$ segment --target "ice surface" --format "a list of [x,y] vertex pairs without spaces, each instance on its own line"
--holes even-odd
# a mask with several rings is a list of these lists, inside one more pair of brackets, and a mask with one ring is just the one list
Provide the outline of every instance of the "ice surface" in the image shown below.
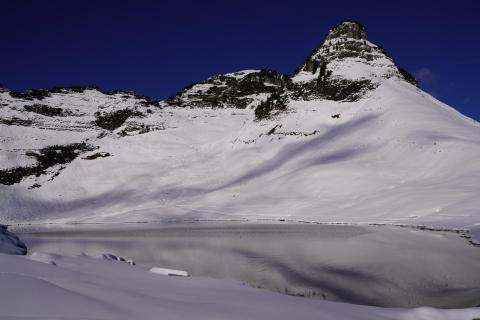
[[235,282],[193,277],[160,277],[141,268],[124,263],[82,256],[73,257],[59,256],[55,258],[56,266],[26,259],[24,257],[0,254],[0,318],[5,319],[143,319],[233,319],[258,319],[267,320],[291,318],[308,319],[313,318],[329,320],[382,320],[386,319],[409,320],[470,320],[480,315],[479,308],[451,310],[428,308],[404,309],[391,309],[368,307],[293,297],[247,287]]
[[225,223],[212,223],[149,225],[83,226],[41,229],[33,233],[18,233],[31,251],[52,252],[69,255],[85,253],[96,256],[103,252],[110,252],[135,260],[138,265],[149,269],[153,267],[188,270],[189,275],[238,280],[254,287],[261,287],[277,292],[328,300],[387,307],[408,307],[429,306],[443,308],[452,308],[476,306],[480,304],[480,249],[471,245],[458,233],[423,231],[418,229],[382,226],[323,225],[279,223]]

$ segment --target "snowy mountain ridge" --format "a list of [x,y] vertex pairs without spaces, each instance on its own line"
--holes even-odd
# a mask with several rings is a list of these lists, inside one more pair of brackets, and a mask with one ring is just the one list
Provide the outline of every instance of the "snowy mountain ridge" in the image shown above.
[[476,230],[479,226],[479,195],[480,169],[476,162],[480,154],[480,125],[418,89],[414,78],[395,64],[382,48],[368,41],[365,27],[347,20],[332,28],[320,47],[315,49],[292,77],[272,70],[248,70],[215,76],[187,87],[165,101],[157,101],[128,92],[105,93],[94,87],[59,88],[18,93],[3,88],[0,93],[0,223],[161,221],[178,220],[284,219],[322,222],[395,223]]

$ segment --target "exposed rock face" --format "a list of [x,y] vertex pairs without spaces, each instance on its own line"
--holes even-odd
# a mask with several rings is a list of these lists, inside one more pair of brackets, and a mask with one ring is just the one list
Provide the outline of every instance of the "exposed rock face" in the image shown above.
[[291,87],[291,80],[289,76],[272,70],[265,69],[261,70],[247,70],[234,73],[224,74],[214,76],[204,81],[188,86],[174,96],[167,99],[166,104],[184,107],[206,107],[223,108],[227,107],[243,109],[249,107],[255,107],[268,98],[273,93],[281,91],[286,88]]
[[366,79],[357,80],[339,79],[326,79],[322,80],[319,77],[318,81],[313,81],[295,85],[295,89],[291,95],[295,100],[303,100],[326,99],[336,101],[356,101],[362,98],[369,91],[377,88],[378,84]]
[[27,248],[23,242],[14,234],[8,231],[6,226],[0,224],[0,253],[6,254],[10,254],[25,255],[27,252]]
[[255,110],[255,119],[260,120],[269,118],[276,113],[278,113],[287,110],[288,102],[288,96],[287,92],[279,93],[281,92],[276,92],[271,95],[268,99],[260,104]]
[[[32,151],[27,152],[25,156],[35,158],[37,163],[31,166],[22,166],[0,170],[0,184],[11,185],[20,182],[24,177],[33,176],[39,176],[46,173],[46,170],[57,165],[65,165],[71,162],[80,154],[84,152],[95,150],[95,147],[92,146],[85,143],[75,143],[68,145],[55,145],[41,149],[36,152]],[[58,170],[63,170],[63,166]]]
[[[96,149],[97,141],[107,136],[123,137],[163,129],[163,122],[151,120],[156,114],[162,112],[159,101],[127,91],[106,92],[94,86],[69,87],[31,90],[24,92],[17,92],[2,88],[0,92],[0,122],[2,154],[0,169],[0,185],[13,185],[26,180],[31,181],[28,189],[35,189],[56,178],[62,170],[82,154]],[[97,161],[102,157],[96,157]]]
[[334,26],[329,32],[325,40],[331,40],[335,38],[345,37],[346,38],[351,38],[359,40],[367,40],[367,32],[366,28],[357,22],[351,21],[344,21]]

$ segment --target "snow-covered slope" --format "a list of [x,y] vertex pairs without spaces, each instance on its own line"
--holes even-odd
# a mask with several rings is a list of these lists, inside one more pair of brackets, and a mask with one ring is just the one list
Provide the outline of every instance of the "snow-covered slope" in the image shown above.
[[23,96],[4,89],[0,94],[1,111],[0,194],[0,221],[4,223],[39,222],[86,222],[209,219],[286,219],[328,222],[353,222],[398,223],[475,229],[480,227],[480,167],[476,161],[480,155],[480,125],[417,88],[415,80],[393,62],[381,48],[369,42],[363,27],[353,22],[344,22],[334,27],[319,48],[315,50],[292,78],[270,70],[246,71],[213,77],[201,83],[192,85],[165,101],[157,102],[127,93],[105,94],[94,88],[59,89],[38,95]]

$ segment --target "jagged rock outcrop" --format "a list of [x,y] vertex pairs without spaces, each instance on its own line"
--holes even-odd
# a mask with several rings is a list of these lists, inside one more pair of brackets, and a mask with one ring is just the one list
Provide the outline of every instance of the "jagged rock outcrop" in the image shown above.
[[367,31],[365,27],[359,23],[354,21],[343,21],[334,26],[329,32],[325,40],[330,40],[342,37],[355,39],[360,40],[367,40]]
[[33,151],[27,151],[26,156],[33,158],[37,161],[34,165],[26,166],[19,166],[19,167],[0,170],[0,184],[11,185],[20,182],[24,177],[33,176],[33,175],[38,176],[45,174],[48,169],[58,165],[62,165],[59,170],[63,169],[65,165],[71,162],[79,155],[85,152],[96,150],[94,147],[85,143],[75,143],[68,145],[57,145],[46,147],[35,152]]
[[30,90],[23,92],[12,91],[4,88],[0,89],[0,139],[2,146],[2,152],[0,159],[0,185],[14,185],[26,179],[35,180],[30,183],[29,188],[34,189],[41,187],[46,181],[51,181],[80,154],[96,150],[99,140],[107,136],[122,137],[164,129],[161,122],[151,120],[151,116],[161,112],[159,101],[127,91],[105,92],[94,86],[77,86],[71,87]]
[[7,254],[25,255],[27,252],[27,248],[25,244],[13,233],[7,230],[7,226],[1,225],[0,223],[0,253]]
[[272,116],[281,112],[287,110],[288,102],[289,99],[286,91],[281,92],[276,92],[271,94],[269,98],[261,103],[255,110],[255,120],[261,120],[271,118]]
[[166,100],[166,104],[172,106],[209,108],[207,107],[220,108],[238,108],[242,109],[250,107],[255,107],[268,98],[273,93],[278,92],[291,87],[291,80],[289,76],[278,72],[266,69],[260,70],[247,70],[234,73],[222,74],[211,77],[204,81],[188,86],[173,96]]

